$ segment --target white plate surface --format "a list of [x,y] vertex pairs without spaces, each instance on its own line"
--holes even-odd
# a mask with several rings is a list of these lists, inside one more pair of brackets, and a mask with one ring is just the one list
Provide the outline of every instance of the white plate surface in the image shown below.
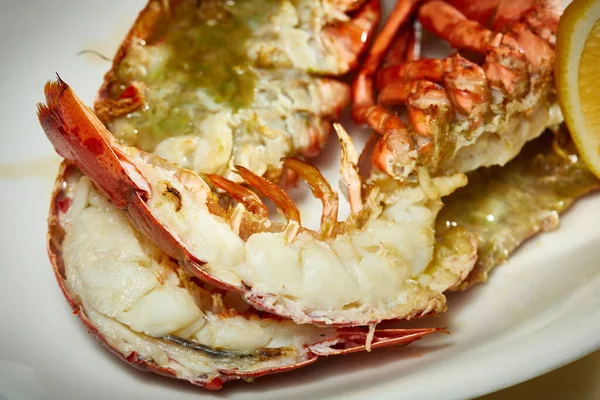
[[[0,6],[0,161],[2,237],[0,251],[0,399],[14,400],[41,399],[194,399],[225,396],[238,399],[329,398],[416,399],[465,398],[487,393],[541,374],[600,348],[600,196],[591,196],[577,203],[564,217],[559,230],[530,240],[506,265],[495,271],[489,282],[463,294],[451,295],[448,314],[419,321],[420,326],[447,326],[453,334],[430,337],[403,349],[396,348],[323,360],[313,366],[287,374],[263,378],[253,384],[233,383],[219,395],[179,382],[136,371],[119,361],[90,336],[71,312],[54,279],[45,248],[46,217],[52,181],[58,161],[35,118],[35,103],[42,100],[43,84],[57,72],[90,104],[110,63],[91,56],[75,56],[82,49],[93,49],[112,57],[119,42],[146,1],[30,1],[4,0]],[[336,140],[332,140],[318,164],[333,182],[338,181]],[[304,199],[304,217],[314,222],[318,212],[303,191],[294,195]],[[359,144],[364,142],[365,133],[354,129],[353,134]]]

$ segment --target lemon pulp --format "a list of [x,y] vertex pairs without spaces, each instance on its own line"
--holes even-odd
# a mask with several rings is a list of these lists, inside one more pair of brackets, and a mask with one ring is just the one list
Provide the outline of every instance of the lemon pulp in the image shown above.
[[600,179],[600,0],[574,0],[566,9],[559,22],[556,45],[556,79],[558,99],[567,125],[573,139],[586,165]]
[[[579,65],[579,77],[578,81],[579,97],[581,108],[588,134],[593,135],[597,142],[596,149],[596,153],[600,158],[600,55],[600,21],[597,21],[589,34],[584,46]],[[593,149],[585,149],[588,151]]]

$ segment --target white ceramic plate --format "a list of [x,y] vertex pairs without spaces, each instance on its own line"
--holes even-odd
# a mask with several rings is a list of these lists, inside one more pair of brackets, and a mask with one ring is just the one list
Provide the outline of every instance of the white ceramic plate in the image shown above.
[[[91,56],[75,56],[80,50],[93,49],[111,57],[145,0],[125,1],[30,1],[4,0],[0,7],[0,128],[2,237],[0,251],[0,399],[196,399],[215,395],[187,384],[138,371],[119,361],[94,340],[71,312],[56,283],[45,250],[46,217],[52,180],[58,161],[35,118],[35,103],[42,100],[43,84],[57,72],[90,104],[110,63]],[[489,282],[463,294],[450,296],[449,313],[417,323],[448,327],[453,334],[427,338],[404,349],[392,349],[323,360],[313,366],[286,374],[263,378],[254,384],[230,383],[222,394],[237,399],[322,398],[376,398],[439,399],[466,398],[490,392],[534,377],[600,348],[600,223],[600,196],[591,196],[577,203],[562,221],[560,229],[529,241],[507,264],[495,271]],[[336,143],[334,139],[317,163],[334,183],[338,180]],[[315,221],[314,203],[304,200],[305,219]],[[354,130],[355,141],[362,143],[366,133]],[[296,197],[311,197],[296,193]]]

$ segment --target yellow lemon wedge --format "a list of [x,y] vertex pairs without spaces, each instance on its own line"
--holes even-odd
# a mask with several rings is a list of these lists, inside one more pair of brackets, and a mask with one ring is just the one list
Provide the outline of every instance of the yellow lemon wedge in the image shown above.
[[558,97],[566,123],[577,146],[586,164],[596,176],[600,177],[600,0],[575,0],[566,9],[560,20],[557,33],[556,60],[556,65],[555,69]]

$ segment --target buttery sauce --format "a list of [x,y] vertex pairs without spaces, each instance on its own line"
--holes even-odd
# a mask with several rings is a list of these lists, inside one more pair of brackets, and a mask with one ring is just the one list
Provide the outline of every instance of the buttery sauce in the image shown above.
[[487,272],[497,265],[506,261],[509,256],[524,240],[538,232],[555,228],[558,221],[558,215],[569,207],[577,198],[600,188],[600,182],[587,168],[577,153],[567,133],[563,132],[554,138],[552,134],[547,134],[529,143],[519,155],[504,167],[481,168],[469,174],[469,184],[444,199],[444,205],[436,221],[438,233],[454,227],[463,227],[479,236],[477,265],[462,287],[467,287],[472,284],[486,279]]
[[[137,138],[134,143],[144,150],[153,151],[157,144],[168,137],[198,133],[198,124],[205,116],[227,108],[233,112],[252,105],[257,78],[255,66],[247,53],[247,44],[258,27],[268,22],[270,17],[280,9],[283,0],[214,1],[186,1],[163,15],[148,40],[140,43],[148,52],[136,57],[136,52],[130,51],[117,70],[123,82],[133,78],[145,83],[146,106],[128,115],[126,126],[134,130],[123,135]],[[146,62],[148,57],[160,59],[158,68],[138,68]],[[137,68],[145,73],[132,76]]]
[[229,104],[233,109],[248,106],[252,101],[257,78],[247,51],[247,41],[251,38],[256,27],[266,23],[270,15],[278,10],[281,2],[277,0],[252,0],[236,2],[230,1],[213,1],[203,2],[195,9],[180,9],[178,13],[184,17],[175,17],[176,21],[160,41],[171,48],[173,55],[166,64],[166,69],[170,72],[175,71],[185,74],[190,87],[203,88],[216,102]]

